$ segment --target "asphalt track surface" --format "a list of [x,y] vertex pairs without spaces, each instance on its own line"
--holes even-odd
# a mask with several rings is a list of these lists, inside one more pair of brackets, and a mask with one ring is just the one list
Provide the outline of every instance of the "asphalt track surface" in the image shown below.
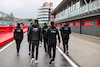
[[[50,58],[49,60],[49,56],[45,54],[44,50],[44,46],[42,44],[42,47],[39,47],[39,55],[38,60],[39,58],[39,63],[37,64],[34,63],[34,61],[32,65],[31,62],[31,54],[30,57],[28,53],[29,53],[28,49],[27,36],[27,35],[24,35],[24,38],[21,44],[19,56],[17,56],[16,48],[16,44],[15,41],[14,41],[8,44],[11,44],[6,47],[5,45],[4,47],[0,49],[0,67],[72,67],[72,64],[68,63],[70,62],[65,59],[65,58],[57,48],[56,50],[56,54],[55,63],[51,64],[49,64]],[[7,48],[4,48],[5,47]]]

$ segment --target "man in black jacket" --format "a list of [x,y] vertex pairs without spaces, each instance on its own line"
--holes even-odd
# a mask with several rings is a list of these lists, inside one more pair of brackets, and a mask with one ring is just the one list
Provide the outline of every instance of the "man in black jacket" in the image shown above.
[[64,22],[64,26],[62,28],[61,26],[61,30],[60,28],[62,38],[63,44],[64,53],[66,53],[66,48],[67,50],[67,56],[68,54],[68,46],[69,34],[71,34],[71,30],[69,26],[68,26],[66,22]]
[[[57,43],[56,35],[58,35],[59,45],[57,46],[60,46],[60,38],[58,30],[54,25],[54,22],[53,21],[50,23],[51,25],[47,32],[48,41],[49,47],[49,54],[51,61],[50,59],[50,64],[55,61],[56,49],[56,41]],[[51,55],[51,50],[53,47],[53,58]]]
[[46,36],[47,35],[47,31],[48,27],[46,23],[44,23],[44,25],[42,29],[43,38],[44,42],[44,46],[45,54],[49,53],[48,52],[48,46],[47,42],[48,40]]
[[18,22],[17,27],[14,31],[14,38],[16,42],[17,54],[17,56],[19,56],[19,52],[21,41],[22,43],[23,35],[23,31],[21,27],[20,26],[20,22],[19,24]]
[[[38,52],[39,42],[40,40],[42,44],[42,37],[41,28],[38,23],[38,20],[35,20],[35,24],[34,22],[30,28],[29,33],[29,37],[31,38],[28,38],[31,39],[32,45],[32,56],[31,63],[33,63],[34,59],[34,51],[36,45],[36,54],[35,63],[36,63],[40,62],[38,60]],[[29,39],[29,43],[30,43],[30,41]]]
[[32,27],[32,23],[31,21],[29,28],[28,26],[27,36],[28,36],[28,43],[29,41],[30,40],[29,46],[29,56],[31,52],[31,40],[30,38],[29,40],[30,36],[29,38],[29,32],[31,25]]

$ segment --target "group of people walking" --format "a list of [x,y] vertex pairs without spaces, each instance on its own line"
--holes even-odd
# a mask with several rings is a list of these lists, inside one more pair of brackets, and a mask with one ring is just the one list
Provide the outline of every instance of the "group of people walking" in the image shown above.
[[[44,43],[44,48],[45,54],[48,54],[50,58],[50,62],[48,63],[52,64],[50,63],[54,63],[56,54],[57,39],[57,37],[59,42],[58,46],[60,46],[60,41],[61,43],[60,38],[59,30],[54,26],[54,22],[52,20],[49,24],[49,25],[48,27],[46,23],[45,22],[43,28],[40,27],[38,21],[39,20],[35,20],[35,22],[31,23],[29,27],[28,28],[27,34],[28,38],[27,41],[28,39],[29,47],[29,55],[32,54],[32,57],[31,62],[32,64],[34,60],[36,64],[37,63],[39,62],[38,59],[38,53],[39,45],[42,44],[42,40]],[[64,24],[60,29],[62,39],[63,43],[64,53],[67,53],[68,56],[68,46],[69,34],[71,33],[71,29],[70,28],[65,21]],[[17,52],[17,56],[19,56],[19,54],[20,44],[23,38],[23,32],[22,27],[21,29],[19,22],[17,26],[17,27],[14,31],[14,38],[16,42]],[[34,53],[36,47],[36,54],[34,57]],[[53,52],[51,52],[52,50],[53,48]],[[51,54],[52,53],[54,54]]]

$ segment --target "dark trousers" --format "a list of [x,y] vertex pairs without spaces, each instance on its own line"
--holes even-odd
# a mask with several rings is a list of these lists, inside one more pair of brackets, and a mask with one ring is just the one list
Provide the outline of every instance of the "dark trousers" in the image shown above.
[[39,41],[38,40],[36,41],[31,41],[32,43],[32,58],[34,58],[34,53],[35,47],[36,45],[36,57],[35,58],[37,61],[38,57],[38,53]]
[[16,47],[18,53],[20,49],[20,45],[22,41],[23,40],[18,39],[14,41],[16,41]]
[[29,51],[31,51],[31,40],[29,46]]
[[[54,61],[55,60],[56,50],[56,43],[49,43],[49,57],[54,59],[52,60]],[[53,47],[53,56],[52,58],[51,54],[52,56],[51,51]]]
[[43,38],[44,40],[44,48],[45,52],[48,52],[49,49],[48,46],[47,38]]
[[69,39],[65,40],[63,40],[63,45],[64,53],[65,53],[67,49],[68,52],[68,43]]

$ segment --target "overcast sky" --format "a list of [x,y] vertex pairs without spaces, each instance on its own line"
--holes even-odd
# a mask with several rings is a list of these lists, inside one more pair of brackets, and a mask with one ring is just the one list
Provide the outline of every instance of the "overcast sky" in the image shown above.
[[37,9],[38,9],[42,6],[44,2],[53,2],[53,8],[57,7],[57,5],[63,0],[0,0],[0,11],[4,12],[8,14],[11,14],[9,13],[13,12],[14,16],[18,18],[37,18]]

